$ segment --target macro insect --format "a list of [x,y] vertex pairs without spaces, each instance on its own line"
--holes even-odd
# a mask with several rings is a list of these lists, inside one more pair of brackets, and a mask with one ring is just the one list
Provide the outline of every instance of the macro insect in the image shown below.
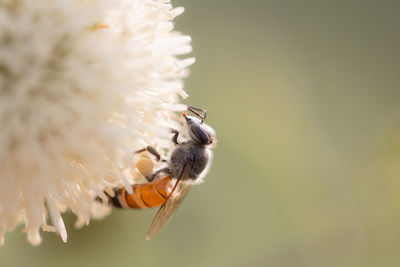
[[[185,113],[181,113],[185,120],[184,126],[188,140],[182,142],[178,142],[179,131],[171,128],[171,133],[173,133],[172,141],[175,145],[169,160],[164,160],[168,165],[150,174],[144,174],[147,180],[145,184],[138,184],[132,185],[133,194],[129,194],[124,188],[114,190],[114,196],[112,197],[107,194],[110,204],[119,208],[132,208],[143,209],[161,206],[154,218],[151,224],[146,237],[147,240],[151,239],[163,229],[184,199],[193,184],[200,183],[207,172],[211,161],[212,155],[211,148],[215,146],[216,142],[216,137],[215,132],[211,127],[204,123],[206,116],[206,111],[202,109],[190,106],[187,106],[188,111],[192,112],[198,118],[189,116]],[[153,155],[160,162],[161,156],[154,147],[148,146],[134,153],[140,153],[146,151]]]

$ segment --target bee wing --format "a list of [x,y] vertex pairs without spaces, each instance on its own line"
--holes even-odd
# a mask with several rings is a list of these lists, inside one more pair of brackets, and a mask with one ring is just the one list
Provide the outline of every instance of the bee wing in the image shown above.
[[181,175],[178,179],[169,195],[167,197],[164,203],[160,208],[155,216],[149,229],[147,234],[146,239],[149,240],[156,236],[164,227],[169,221],[174,213],[182,202],[184,198],[189,191],[192,185],[192,182],[188,175],[189,168],[187,166]]

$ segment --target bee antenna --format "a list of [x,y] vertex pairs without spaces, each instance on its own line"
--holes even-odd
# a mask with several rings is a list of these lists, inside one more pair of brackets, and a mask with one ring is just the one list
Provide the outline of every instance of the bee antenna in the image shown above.
[[[187,109],[191,112],[197,116],[201,119],[201,123],[203,123],[206,118],[206,110],[204,109],[192,106],[187,106]],[[203,113],[202,115],[198,112],[202,112]]]

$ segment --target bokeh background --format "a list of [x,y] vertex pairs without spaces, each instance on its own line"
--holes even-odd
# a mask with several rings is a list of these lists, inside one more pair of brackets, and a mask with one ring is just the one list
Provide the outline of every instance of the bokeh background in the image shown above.
[[44,234],[41,247],[31,247],[20,232],[22,227],[7,235],[6,242],[0,249],[0,266],[233,266],[309,266],[313,267],[400,266],[400,21],[400,1],[322,1],[254,0],[250,1],[228,0],[172,0],[174,6],[185,6],[186,12],[176,20],[176,29],[192,36],[196,63],[185,86],[190,96],[188,103],[206,108],[209,116],[208,121],[217,131],[219,139],[212,168],[204,184],[194,188],[172,221],[158,237],[150,242],[145,240],[145,233],[156,211],[115,211],[103,221],[92,221],[90,227],[73,230],[74,216],[65,214],[70,239],[66,245],[55,234]]

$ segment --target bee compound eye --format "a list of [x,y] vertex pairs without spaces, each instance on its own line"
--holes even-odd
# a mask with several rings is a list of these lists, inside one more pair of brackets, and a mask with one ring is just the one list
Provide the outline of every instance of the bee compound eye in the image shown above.
[[153,171],[154,167],[154,162],[150,159],[146,157],[142,157],[141,160],[140,158],[136,164],[136,167],[143,176],[147,177],[151,175]]
[[209,143],[210,141],[210,137],[206,130],[199,124],[193,124],[191,128],[191,135],[194,140],[198,143],[205,145]]

